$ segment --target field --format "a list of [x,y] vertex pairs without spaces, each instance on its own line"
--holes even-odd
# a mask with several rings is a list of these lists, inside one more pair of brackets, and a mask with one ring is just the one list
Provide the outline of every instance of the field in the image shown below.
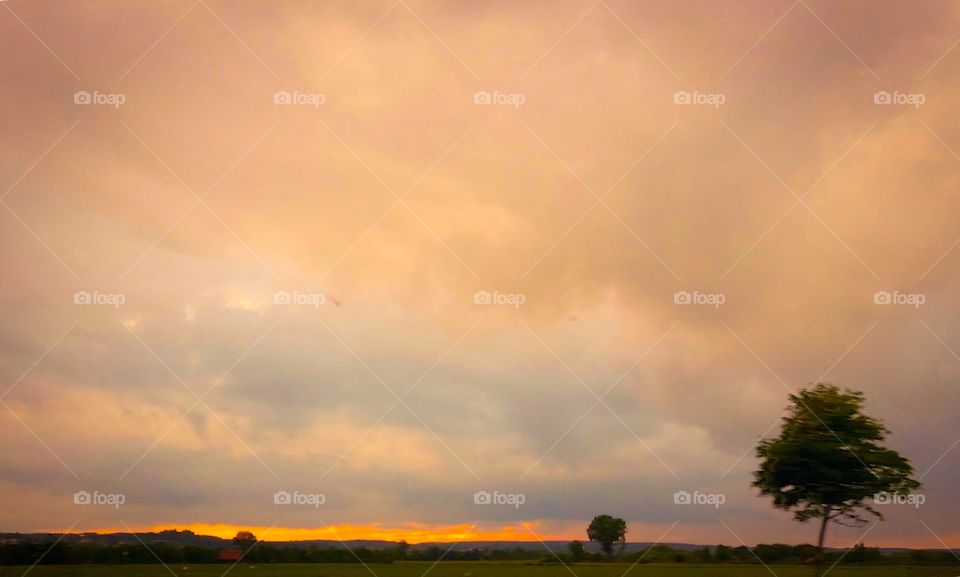
[[[328,564],[235,565],[228,574],[264,577],[403,577],[492,577],[567,577],[572,573],[562,566],[533,566],[520,563],[446,562],[435,564],[423,562],[405,562],[391,565]],[[642,565],[631,568],[626,564],[608,564],[600,565],[584,564],[571,566],[570,570],[578,577],[621,577],[625,575],[633,577],[766,577],[773,574],[777,577],[813,577],[812,567],[784,565],[773,565],[768,569],[758,565],[732,565],[656,564]],[[151,565],[38,566],[29,571],[30,577],[169,577],[172,572],[181,577],[222,577],[230,565],[208,565],[172,566],[169,571],[160,564]],[[827,574],[836,577],[954,577],[960,575],[960,567],[882,567],[837,567]],[[0,577],[22,577],[29,567],[0,567]]]

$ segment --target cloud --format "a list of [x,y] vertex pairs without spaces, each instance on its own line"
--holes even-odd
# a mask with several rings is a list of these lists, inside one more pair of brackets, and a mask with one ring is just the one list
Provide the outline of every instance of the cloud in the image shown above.
[[[163,524],[269,526],[277,517],[270,495],[284,487],[328,492],[325,523],[390,529],[420,523],[442,532],[478,519],[500,528],[539,519],[546,534],[572,536],[599,509],[629,516],[632,538],[653,540],[678,519],[677,541],[731,542],[713,512],[675,507],[673,492],[711,488],[730,496],[721,517],[746,540],[809,540],[810,536],[749,490],[753,442],[774,431],[789,391],[822,379],[866,391],[869,409],[893,430],[892,442],[923,472],[930,510],[899,511],[874,534],[882,542],[934,544],[918,519],[952,536],[956,386],[960,333],[948,322],[956,312],[958,124],[953,120],[956,8],[944,2],[861,10],[815,3],[779,6],[705,5],[691,11],[646,3],[515,7],[501,2],[472,7],[426,1],[398,5],[255,8],[225,3],[146,7],[8,3],[49,46],[48,51],[14,17],[1,20],[5,48],[19,57],[2,62],[5,139],[0,145],[0,188],[4,188],[0,250],[11,281],[0,286],[0,372],[13,389],[4,397],[2,493],[11,531],[68,527],[77,514],[68,496],[86,486],[128,492],[127,522],[147,528]],[[497,487],[527,494],[523,511],[475,508],[470,495]],[[872,295],[878,291],[924,294],[923,307],[877,306]],[[73,104],[78,89],[126,96],[119,108]],[[80,290],[125,295],[121,307],[73,304]],[[921,107],[873,104],[880,90],[926,96]],[[720,107],[674,104],[677,91],[725,96]],[[720,307],[674,304],[678,291],[724,296]],[[325,97],[319,106],[273,104],[278,90]],[[478,90],[525,97],[520,106],[474,104]],[[522,306],[474,304],[477,291],[523,296]],[[277,291],[325,295],[323,305],[274,303]],[[117,526],[109,511],[84,511],[86,527]],[[310,512],[292,511],[285,526],[313,528]]]

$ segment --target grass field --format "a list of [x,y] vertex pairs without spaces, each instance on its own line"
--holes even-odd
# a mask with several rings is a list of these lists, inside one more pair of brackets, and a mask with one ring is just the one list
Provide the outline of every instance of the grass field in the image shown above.
[[[538,566],[519,563],[443,562],[435,565],[424,562],[406,562],[390,565],[326,564],[236,565],[228,574],[264,577],[372,577],[421,577],[425,574],[434,577],[569,577],[572,573],[562,566]],[[778,577],[813,577],[812,567],[784,565],[773,565],[768,569],[758,565],[728,565],[658,564],[642,565],[631,568],[628,564],[571,565],[570,570],[578,577],[622,577],[625,573],[632,577],[767,577],[772,573]],[[181,577],[220,577],[229,569],[230,565],[183,565],[171,566],[169,571],[160,564],[152,565],[38,566],[29,571],[30,577],[170,577],[171,571]],[[827,574],[834,577],[960,577],[960,566],[945,567],[905,566],[901,567],[836,567]],[[0,567],[0,577],[22,577],[29,567]]]

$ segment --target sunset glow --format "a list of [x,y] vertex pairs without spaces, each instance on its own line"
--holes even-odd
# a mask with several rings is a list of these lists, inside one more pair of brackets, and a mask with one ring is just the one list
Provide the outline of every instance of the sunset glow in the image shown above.
[[[168,530],[188,530],[200,535],[210,535],[231,540],[239,531],[250,530],[260,539],[266,541],[326,540],[337,541],[362,540],[405,541],[412,544],[436,542],[483,541],[509,541],[568,540],[572,538],[583,538],[578,535],[564,534],[543,534],[538,531],[539,522],[526,524],[484,529],[469,525],[431,527],[415,524],[399,527],[386,527],[378,525],[342,525],[313,528],[297,528],[261,526],[255,527],[214,524],[197,524],[185,526],[130,527],[136,531],[153,532]],[[123,532],[129,529],[121,528],[103,528],[93,531],[101,534]]]

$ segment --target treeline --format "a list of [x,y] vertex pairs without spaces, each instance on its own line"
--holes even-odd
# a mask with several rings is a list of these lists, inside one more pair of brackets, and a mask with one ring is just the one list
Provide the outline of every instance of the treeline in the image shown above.
[[[815,545],[760,544],[752,548],[745,546],[732,547],[723,545],[692,550],[678,550],[665,545],[654,545],[644,550],[616,556],[617,561],[633,563],[721,563],[746,564],[802,564],[815,562],[819,550]],[[824,553],[824,561],[829,564],[940,565],[952,565],[960,563],[952,552],[945,550],[913,550],[883,554],[878,548],[857,545],[850,549],[829,551]],[[563,562],[603,561],[607,559],[604,554],[582,552],[575,548],[576,554],[565,553],[557,556]]]
[[[381,549],[353,548],[315,548],[281,547],[259,543],[248,549],[241,562],[249,564],[282,563],[390,563],[397,561],[498,561],[527,561],[543,564],[595,562],[609,562],[605,555],[572,548],[572,552],[552,553],[522,548],[473,550],[450,550],[438,547],[415,549],[403,543],[394,548]],[[157,563],[180,564],[229,563],[234,561],[220,561],[221,550],[201,547],[151,543],[148,548],[138,543],[111,545],[75,543],[38,543],[20,542],[0,544],[0,565],[67,564],[153,564]],[[707,547],[697,550],[681,550],[658,544],[645,550],[615,556],[616,561],[630,563],[719,563],[742,564],[806,564],[816,558],[817,550],[813,545],[762,544],[752,548],[723,546]],[[950,551],[912,550],[883,555],[877,548],[859,545],[845,551],[828,551],[825,558],[826,563],[890,565],[956,565],[959,561]]]
[[[150,543],[149,548],[139,543],[109,545],[97,544],[58,543],[52,546],[49,542],[0,543],[0,565],[62,564],[152,564],[159,563],[178,564],[230,563],[234,560],[220,560],[222,549],[155,543]],[[243,553],[242,562],[250,564],[269,563],[380,563],[390,563],[401,560],[416,561],[458,560],[462,561],[481,560],[541,560],[537,552],[521,548],[494,550],[475,550],[451,551],[437,547],[414,549],[403,543],[394,548],[381,549],[355,548],[282,547],[261,543],[230,550],[233,554]]]
[[[0,565],[32,565],[39,560],[39,564],[154,564],[158,563],[177,564],[232,563],[232,560],[220,561],[221,550],[192,546],[180,546],[152,543],[147,547],[140,543],[115,545],[57,543],[51,548],[50,543],[0,543]],[[246,551],[241,562],[252,564],[263,563],[355,563],[361,560],[365,563],[390,563],[398,558],[399,549],[372,550],[365,548],[355,548],[351,550],[340,548],[319,549],[315,548],[275,547],[259,543]]]

